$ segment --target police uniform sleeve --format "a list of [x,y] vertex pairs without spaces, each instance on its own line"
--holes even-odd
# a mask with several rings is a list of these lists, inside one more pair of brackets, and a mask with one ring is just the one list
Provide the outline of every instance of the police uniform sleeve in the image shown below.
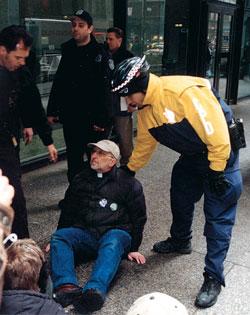
[[149,111],[151,110],[150,106],[148,106],[137,112],[137,134],[135,147],[129,160],[128,167],[131,171],[136,171],[146,165],[150,159],[157,146],[157,142],[150,134],[147,127],[147,123]]
[[143,232],[146,221],[147,221],[146,210],[145,196],[144,195],[142,186],[139,181],[134,178],[130,178],[130,180],[134,182],[131,186],[131,190],[130,194],[127,199],[128,201],[127,207],[128,207],[129,214],[132,225],[132,229],[131,233],[132,239],[130,251],[138,251],[139,247],[141,244],[143,236]]
[[59,115],[59,110],[61,102],[62,90],[62,83],[61,83],[64,76],[63,70],[64,66],[64,59],[63,50],[62,53],[62,57],[59,64],[58,68],[55,75],[50,94],[47,108],[47,116],[53,116],[55,117]]
[[96,102],[96,106],[93,106],[92,111],[92,119],[95,124],[100,127],[104,127],[105,128],[110,127],[111,123],[112,113],[112,97],[110,84],[110,80],[113,62],[107,51],[105,49],[101,43],[98,47],[101,59],[100,65],[96,74],[96,96],[95,94]]
[[47,146],[53,143],[52,134],[52,130],[50,126],[47,121],[45,111],[42,104],[41,99],[40,93],[28,70],[23,69],[21,74],[25,82],[21,87],[18,104],[20,108],[20,114],[23,125],[26,128],[32,127],[36,130],[44,145]]
[[205,144],[208,150],[208,159],[210,162],[210,168],[215,171],[222,171],[225,169],[227,161],[229,157],[231,149],[227,123],[220,105],[210,89],[204,86],[193,86],[184,91],[179,100],[182,104],[185,111],[185,116],[200,138]]

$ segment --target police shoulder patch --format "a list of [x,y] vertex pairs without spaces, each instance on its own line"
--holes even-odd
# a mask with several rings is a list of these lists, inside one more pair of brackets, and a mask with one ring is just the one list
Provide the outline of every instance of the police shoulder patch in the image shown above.
[[109,58],[108,63],[110,70],[114,70],[115,66],[114,67],[114,62],[111,58],[110,60]]
[[98,54],[95,59],[96,62],[100,63],[102,60],[102,55],[100,54]]

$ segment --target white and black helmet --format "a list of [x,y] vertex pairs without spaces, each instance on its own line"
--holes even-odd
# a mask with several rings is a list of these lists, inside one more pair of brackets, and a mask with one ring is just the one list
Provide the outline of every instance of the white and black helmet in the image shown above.
[[111,84],[113,93],[117,93],[122,96],[126,96],[138,92],[145,91],[147,88],[149,76],[149,69],[150,67],[148,63],[145,59],[145,55],[141,58],[139,57],[135,57],[127,59],[118,64],[113,72]]
[[152,293],[144,295],[137,299],[132,305],[128,311],[126,315],[188,315],[186,307],[180,302],[176,299],[166,294],[158,292],[152,292]]

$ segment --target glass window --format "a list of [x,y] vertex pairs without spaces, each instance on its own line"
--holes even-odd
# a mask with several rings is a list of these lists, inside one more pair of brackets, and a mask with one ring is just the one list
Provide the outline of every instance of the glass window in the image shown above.
[[[113,0],[97,0],[93,1],[89,0],[55,0],[51,1],[47,0],[9,0],[8,3],[17,3],[14,11],[14,6],[4,7],[5,11],[2,10],[2,3],[5,1],[0,1],[0,17],[4,16],[6,19],[9,15],[9,12],[17,12],[18,19],[20,12],[21,20],[26,26],[27,30],[33,35],[34,39],[33,49],[36,55],[36,61],[34,70],[36,75],[37,85],[40,91],[44,108],[46,109],[50,91],[55,73],[59,64],[61,56],[60,47],[62,43],[71,38],[71,25],[68,19],[77,9],[83,8],[89,12],[93,17],[95,30],[95,35],[98,41],[102,41],[105,39],[106,29],[113,25]],[[26,160],[34,157],[38,158],[47,151],[36,135],[32,144],[25,146],[21,145],[21,160]],[[53,139],[58,149],[65,147],[62,131],[59,124],[53,132]],[[9,24],[8,20],[5,24]]]
[[165,4],[165,0],[155,1],[151,0],[143,0],[137,1],[129,0],[127,10],[127,41],[128,49],[132,51],[135,55],[139,56],[146,55],[147,59],[151,66],[151,71],[161,73],[162,63],[162,58],[164,47],[164,20]]
[[246,16],[244,19],[243,33],[242,44],[241,54],[240,69],[239,80],[238,97],[242,97],[249,96],[250,94],[250,16]]
[[232,4],[236,4],[236,0],[220,0],[218,1]]
[[10,0],[8,1],[0,1],[0,30],[5,27],[12,24],[18,24],[20,23],[19,12],[19,0]]
[[166,46],[163,58],[163,70],[165,74],[186,74],[187,54],[188,33],[189,23],[189,5],[190,5],[188,0],[176,1],[169,0],[166,1],[165,32],[165,44]]

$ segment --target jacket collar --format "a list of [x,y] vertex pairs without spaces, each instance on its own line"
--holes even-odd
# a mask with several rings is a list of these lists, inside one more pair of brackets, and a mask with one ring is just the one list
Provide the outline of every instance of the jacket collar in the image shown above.
[[149,81],[147,91],[145,97],[143,101],[143,105],[151,105],[156,104],[160,102],[161,94],[161,88],[160,88],[162,83],[159,77],[151,73],[149,75]]

